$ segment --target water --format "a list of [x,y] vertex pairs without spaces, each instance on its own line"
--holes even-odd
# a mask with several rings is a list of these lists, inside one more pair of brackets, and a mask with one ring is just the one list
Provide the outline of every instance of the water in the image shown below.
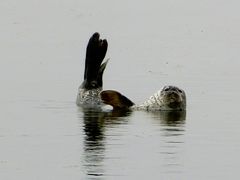
[[[0,77],[1,83],[0,108],[0,178],[5,180],[22,179],[50,179],[173,179],[239,179],[238,169],[240,165],[238,158],[240,148],[239,93],[239,52],[240,44],[239,3],[231,0],[227,2],[215,1],[150,1],[146,2],[132,1],[74,1],[14,1],[0,1],[0,23],[1,27],[0,40]],[[183,88],[187,95],[187,114],[152,113],[142,111],[105,113],[83,110],[75,105],[76,94],[83,77],[83,73],[85,50],[88,39],[94,31],[99,31],[109,42],[109,50],[106,57],[110,59],[104,77],[104,89],[116,89],[137,103],[143,101],[164,85],[172,84]]]

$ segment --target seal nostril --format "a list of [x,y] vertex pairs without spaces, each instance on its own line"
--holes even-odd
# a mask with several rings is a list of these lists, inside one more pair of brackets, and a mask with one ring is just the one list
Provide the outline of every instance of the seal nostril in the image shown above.
[[172,91],[168,93],[168,97],[175,100],[179,99],[180,96],[179,96],[178,92]]

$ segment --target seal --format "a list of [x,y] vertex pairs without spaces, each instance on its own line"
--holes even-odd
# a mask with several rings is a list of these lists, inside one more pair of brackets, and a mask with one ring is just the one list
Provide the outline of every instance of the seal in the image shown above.
[[115,109],[124,109],[137,110],[158,111],[182,111],[186,110],[186,96],[185,91],[175,86],[164,86],[163,88],[155,93],[151,96],[144,102],[138,105],[134,103],[126,97],[120,93],[116,91],[112,90],[106,90],[101,92],[100,95],[101,98],[104,103],[110,105]]
[[106,90],[102,91],[103,87],[103,83],[102,79],[104,71],[109,60],[104,61],[108,46],[108,43],[106,39],[100,39],[100,35],[96,31],[89,40],[86,51],[85,67],[84,74],[84,79],[82,83],[78,89],[76,104],[81,107],[101,109],[104,105],[111,105],[113,108],[113,110],[145,110],[149,111],[174,110],[181,111],[186,110],[186,96],[185,91],[175,86],[166,86],[152,95],[151,97],[141,104],[137,105],[128,98],[120,93],[114,90]]

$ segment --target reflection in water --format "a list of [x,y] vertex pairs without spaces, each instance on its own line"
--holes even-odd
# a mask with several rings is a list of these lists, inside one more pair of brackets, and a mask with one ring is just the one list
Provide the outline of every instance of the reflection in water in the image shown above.
[[85,160],[84,165],[86,169],[88,177],[89,176],[100,176],[104,175],[103,163],[105,151],[105,134],[106,128],[109,128],[115,125],[121,124],[126,122],[124,118],[121,117],[126,117],[130,115],[131,113],[132,112],[120,111],[104,112],[91,109],[85,109],[81,108],[80,110],[83,112],[84,130],[85,135],[84,144],[84,154]]
[[[107,143],[109,146],[109,132],[115,132],[115,127],[123,124],[127,126],[129,130],[138,128],[140,125],[137,120],[135,125],[132,120],[129,124],[131,112],[122,111],[104,112],[98,112],[91,109],[78,109],[84,115],[78,118],[83,121],[84,135],[85,133],[84,142],[84,159],[83,166],[86,171],[86,175],[90,178],[105,178],[110,172],[111,176],[115,174],[122,175],[123,172],[114,171],[116,172],[111,173],[111,169],[105,167],[108,161],[113,162],[109,158]],[[162,112],[157,112],[148,112],[144,113],[147,117],[151,117],[150,120],[143,116],[144,119],[153,127],[154,127],[153,132],[150,132],[153,136],[148,143],[158,144],[154,150],[155,154],[151,151],[147,152],[141,152],[141,148],[138,148],[140,154],[144,154],[150,157],[154,157],[159,160],[155,162],[152,162],[155,167],[160,165],[160,174],[179,174],[183,172],[183,162],[181,158],[183,156],[184,140],[186,112],[172,112],[168,111]],[[118,165],[125,164],[125,161],[129,162],[129,159],[123,159],[119,160],[120,164],[115,164],[116,168],[122,168]],[[132,135],[133,141],[135,137],[138,142],[139,140],[139,136],[133,137]],[[122,143],[123,146],[126,145],[123,140],[122,142],[117,142],[117,144]],[[136,169],[138,166],[138,162],[135,162]],[[117,156],[113,156],[110,158],[120,158]],[[142,142],[146,141],[143,137]],[[128,135],[133,132],[127,132]],[[124,149],[129,147],[123,147],[121,148]],[[135,167],[131,170],[134,171]],[[127,163],[125,167],[128,167]],[[128,127],[133,126],[135,127]]]
[[160,123],[163,141],[163,147],[160,152],[163,156],[164,161],[163,164],[163,173],[172,174],[178,174],[182,173],[183,169],[183,162],[181,159],[183,156],[183,151],[184,145],[184,141],[183,136],[185,132],[186,111],[164,111],[160,112],[155,112],[152,114],[155,120],[156,120]]
[[171,127],[182,127],[185,123],[186,115],[186,111],[162,111],[158,114],[160,115],[161,124],[170,126]]

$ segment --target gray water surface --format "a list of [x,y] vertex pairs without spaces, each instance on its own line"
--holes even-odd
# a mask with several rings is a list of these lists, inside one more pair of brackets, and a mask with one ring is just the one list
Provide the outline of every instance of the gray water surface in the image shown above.
[[[1,83],[0,106],[0,179],[9,180],[19,179],[30,180],[37,179],[41,180],[118,179],[192,179],[196,180],[231,179],[239,179],[240,125],[239,116],[240,39],[239,2],[231,0],[226,2],[214,0],[210,1],[149,1],[145,2],[135,1],[74,1],[46,1],[11,0],[0,2],[0,77]],[[130,112],[99,112],[78,108],[75,103],[77,89],[83,78],[85,49],[89,38],[96,31],[100,32],[103,38],[108,38],[109,46],[106,58],[110,58],[104,77],[104,89],[116,89],[137,103],[143,101],[164,85],[175,85],[185,89],[187,96],[187,113],[153,112],[136,111]]]

